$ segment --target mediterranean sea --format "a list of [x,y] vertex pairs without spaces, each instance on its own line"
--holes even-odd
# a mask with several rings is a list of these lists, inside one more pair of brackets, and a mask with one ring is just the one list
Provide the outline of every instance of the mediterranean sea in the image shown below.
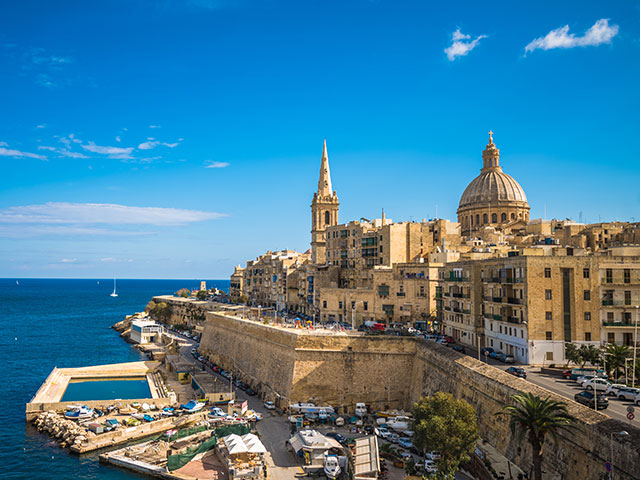
[[[65,479],[96,479],[113,480],[143,478],[117,468],[98,464],[98,453],[78,456],[56,446],[47,435],[41,434],[25,422],[25,406],[54,367],[74,367],[134,361],[145,359],[137,350],[122,340],[110,326],[132,313],[142,311],[152,296],[172,293],[181,288],[199,288],[199,280],[117,280],[118,297],[110,297],[113,287],[113,279],[15,279],[0,279],[0,355],[3,377],[0,381],[0,478],[61,480]],[[229,280],[207,280],[207,286],[228,290]]]

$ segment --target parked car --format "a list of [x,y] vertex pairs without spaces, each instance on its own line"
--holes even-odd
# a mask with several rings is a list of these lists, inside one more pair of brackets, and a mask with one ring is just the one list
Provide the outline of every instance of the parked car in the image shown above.
[[266,401],[265,403],[264,401],[264,407],[269,410],[275,410],[275,406],[274,402],[270,401]]
[[603,410],[607,408],[609,404],[608,399],[601,393],[596,395],[594,392],[588,391],[584,391],[579,393],[574,396],[575,401],[594,409],[597,401],[597,410]]
[[324,435],[327,437],[333,438],[340,443],[343,444],[346,442],[346,438],[342,435],[340,433],[334,432],[329,432]]
[[426,459],[430,460],[435,462],[441,458],[440,453],[433,451],[431,452],[427,452],[425,455]]
[[506,356],[507,355],[501,352],[498,352],[493,358],[502,362],[505,362]]
[[521,367],[510,367],[506,369],[506,373],[509,373],[515,376],[523,378],[527,378],[527,375],[525,370]]
[[562,372],[562,377],[566,379],[570,379],[571,377],[571,370],[566,370]]
[[618,392],[620,388],[626,388],[626,385],[617,383],[613,383],[608,386],[604,393],[607,395],[611,396],[616,397],[618,396]]
[[584,381],[581,386],[587,390],[595,390],[605,392],[610,384],[608,381],[600,378],[594,378]]
[[396,433],[391,433],[387,440],[388,440],[393,443],[398,443],[400,436]]
[[505,355],[503,362],[506,363],[515,363],[515,359],[513,355],[509,354]]
[[640,388],[625,387],[618,390],[617,398],[620,400],[635,401],[636,397],[640,394]]
[[460,345],[455,345],[451,348],[454,350],[464,354],[466,352],[464,347]]
[[409,449],[413,448],[413,444],[410,438],[404,437],[400,437],[398,440],[398,445],[406,449]]
[[247,395],[251,396],[255,396],[257,392],[250,388],[246,388],[248,389],[246,391]]
[[576,380],[578,377],[587,375],[592,376],[597,376],[605,378],[607,377],[606,373],[602,369],[598,369],[594,367],[589,368],[575,368],[571,370],[570,378]]
[[593,375],[584,375],[577,377],[575,380],[578,385],[582,386],[583,383],[596,377]]
[[498,355],[504,355],[500,352],[495,351],[491,351],[489,355],[490,358],[497,359]]
[[390,438],[391,432],[385,428],[380,427],[376,429],[376,434],[381,438],[386,440]]
[[437,468],[434,461],[426,459],[417,463],[416,464],[416,468],[417,467],[424,470],[428,475],[433,474],[437,472]]
[[638,394],[635,399],[635,404],[640,406],[640,394]]
[[485,355],[485,351],[488,355],[493,352],[494,352],[494,349],[490,347],[483,347],[481,350],[481,354],[484,355]]

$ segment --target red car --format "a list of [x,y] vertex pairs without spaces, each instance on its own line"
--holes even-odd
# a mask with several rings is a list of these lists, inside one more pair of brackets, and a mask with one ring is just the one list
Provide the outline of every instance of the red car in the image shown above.
[[566,370],[562,372],[562,374],[563,378],[568,379],[572,378],[571,377],[571,370]]

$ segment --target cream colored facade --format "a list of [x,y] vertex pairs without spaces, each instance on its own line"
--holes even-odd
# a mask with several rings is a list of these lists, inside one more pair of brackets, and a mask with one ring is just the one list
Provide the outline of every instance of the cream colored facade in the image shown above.
[[486,346],[511,355],[524,364],[563,363],[565,342],[592,343],[611,342],[630,345],[640,294],[640,248],[627,245],[640,243],[640,223],[611,222],[586,225],[568,220],[529,220],[529,206],[522,187],[500,168],[500,154],[491,137],[483,153],[483,169],[464,191],[458,209],[458,223],[442,219],[417,222],[395,222],[386,218],[338,223],[339,201],[332,187],[327,151],[324,143],[317,191],[311,205],[311,250],[304,254],[292,251],[270,252],[247,263],[246,268],[237,267],[232,276],[231,295],[236,300],[246,295],[249,303],[297,312],[322,322],[337,321],[358,326],[367,321],[417,325],[442,330],[473,350]]

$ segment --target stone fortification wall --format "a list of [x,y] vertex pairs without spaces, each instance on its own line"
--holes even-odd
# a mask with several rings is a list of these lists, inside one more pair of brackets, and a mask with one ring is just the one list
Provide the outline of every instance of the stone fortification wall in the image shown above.
[[[314,335],[299,331],[287,330],[208,312],[200,350],[224,368],[239,374],[242,380],[259,389],[265,398],[274,400],[284,407],[290,402],[313,401],[319,404],[327,403],[353,412],[354,402],[365,402],[374,410],[388,407],[409,409],[422,396],[439,391],[448,392],[466,400],[475,407],[482,437],[526,471],[530,471],[531,453],[527,443],[518,444],[509,432],[508,419],[497,415],[513,394],[528,391],[543,397],[550,396],[562,401],[567,401],[550,392],[481,362],[436,344],[408,337]],[[640,430],[572,402],[567,402],[571,413],[578,418],[577,429],[561,436],[558,447],[550,443],[545,445],[544,456],[545,479],[600,479],[605,472],[604,465],[609,458],[610,433],[625,430],[631,434],[624,442],[614,441],[614,463],[617,478],[640,479]]]
[[610,458],[610,436],[612,432],[628,431],[631,435],[621,443],[614,438],[614,463],[617,478],[640,479],[640,430],[573,402],[520,378],[515,377],[475,359],[463,355],[435,343],[417,341],[415,358],[411,380],[409,403],[413,404],[422,396],[441,391],[448,392],[469,402],[476,410],[481,436],[525,471],[529,472],[531,465],[531,452],[528,442],[519,443],[511,434],[506,416],[498,415],[514,393],[531,392],[544,398],[548,397],[567,403],[570,413],[578,419],[577,426],[571,433],[561,433],[557,447],[549,438],[543,449],[545,479],[600,479],[606,474],[605,464]]
[[206,318],[206,314],[207,310],[211,309],[212,303],[205,301],[201,301],[168,295],[153,297],[153,301],[157,303],[164,302],[170,307],[170,315],[168,319],[163,319],[163,322],[170,325],[186,325],[193,327],[204,322]]
[[287,399],[280,402],[284,406],[290,397],[292,381],[295,364],[295,353],[296,335],[291,333],[251,321],[238,319],[208,312],[199,349],[200,353],[206,356],[223,368],[239,375],[241,379],[259,391],[267,398],[277,401],[281,398]]

